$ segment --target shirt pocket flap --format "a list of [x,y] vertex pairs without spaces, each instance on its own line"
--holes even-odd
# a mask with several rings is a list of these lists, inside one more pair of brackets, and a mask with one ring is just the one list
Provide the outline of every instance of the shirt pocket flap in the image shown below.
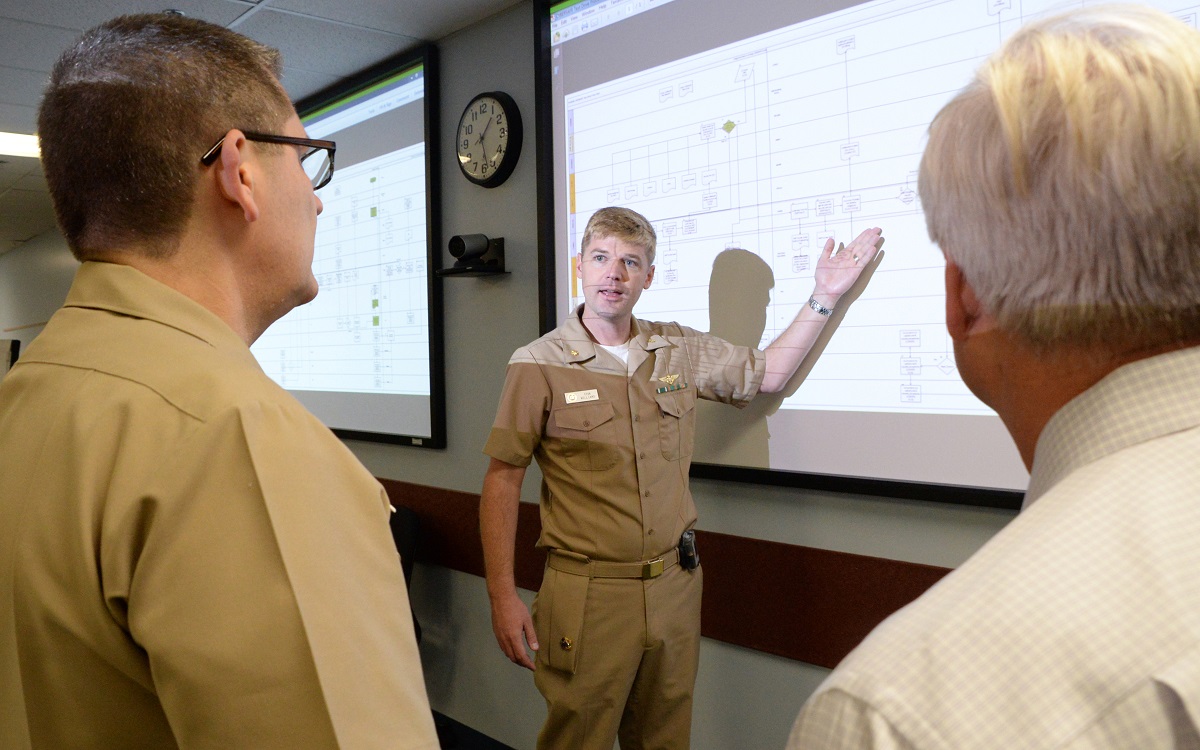
[[662,412],[678,418],[682,418],[695,408],[695,397],[690,392],[686,393],[681,391],[665,393],[656,395],[656,400]]
[[589,431],[615,418],[615,410],[610,402],[594,402],[560,409],[554,413],[555,424],[558,428],[566,430]]

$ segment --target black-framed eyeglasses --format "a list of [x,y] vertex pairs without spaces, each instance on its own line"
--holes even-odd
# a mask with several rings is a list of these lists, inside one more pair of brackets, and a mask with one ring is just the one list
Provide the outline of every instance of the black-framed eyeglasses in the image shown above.
[[[242,131],[246,139],[250,141],[301,146],[308,148],[301,157],[301,163],[312,184],[314,191],[330,183],[334,170],[334,157],[337,145],[334,141],[293,137],[267,134],[249,131]],[[216,160],[224,140],[224,135],[199,159],[204,166],[211,166]]]

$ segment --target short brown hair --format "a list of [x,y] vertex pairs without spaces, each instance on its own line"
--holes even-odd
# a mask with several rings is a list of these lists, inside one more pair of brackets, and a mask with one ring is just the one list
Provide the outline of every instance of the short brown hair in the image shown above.
[[215,24],[171,14],[143,14],[118,17],[88,31],[56,62],[40,108],[38,122],[43,167],[60,226],[72,251],[81,261],[134,242],[159,257],[172,254],[191,211],[202,153],[231,128],[269,131],[281,126],[294,110],[278,81],[282,69],[279,52]]
[[608,207],[600,209],[593,214],[586,225],[579,249],[581,255],[592,237],[612,237],[644,249],[649,263],[653,265],[656,251],[656,233],[649,221],[642,215],[630,209],[621,207]]
[[1079,9],[1029,24],[1017,32],[933,121],[918,180],[930,236],[957,266],[1001,327],[1037,345],[1066,343],[1110,349],[1149,348],[1200,337],[1200,44],[1199,32],[1159,10],[1129,5]]

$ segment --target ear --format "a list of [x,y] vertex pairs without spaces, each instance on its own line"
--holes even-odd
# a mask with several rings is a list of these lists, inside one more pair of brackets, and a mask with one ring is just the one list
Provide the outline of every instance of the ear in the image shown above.
[[234,129],[227,133],[221,148],[220,157],[216,163],[218,188],[225,199],[239,206],[247,223],[256,222],[261,214],[255,199],[255,190],[258,186],[255,171],[249,157],[247,140],[240,130]]
[[959,267],[951,261],[947,260],[945,269],[946,325],[951,338],[959,342],[974,334],[994,328],[994,322],[990,314],[984,310],[974,290]]
[[655,266],[651,264],[643,289],[649,289],[653,280],[655,268]]

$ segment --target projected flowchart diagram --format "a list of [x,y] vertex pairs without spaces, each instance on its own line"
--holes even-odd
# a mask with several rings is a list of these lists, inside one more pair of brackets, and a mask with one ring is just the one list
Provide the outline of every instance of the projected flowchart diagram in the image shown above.
[[[1067,7],[1061,3],[996,0],[949,2],[880,0],[745,40],[566,96],[567,179],[574,249],[588,217],[603,205],[625,205],[651,218],[659,237],[655,282],[637,306],[640,318],[674,320],[701,330],[716,330],[706,303],[717,256],[729,248],[747,249],[765,261],[774,279],[760,346],[772,341],[794,318],[811,293],[817,256],[829,236],[847,242],[868,226],[884,227],[886,258],[797,393],[785,400],[781,408],[992,415],[962,384],[944,327],[942,255],[928,240],[917,190],[917,172],[929,122],[1001,41],[1030,19]],[[1195,24],[1194,8],[1163,7]],[[582,289],[572,288],[572,305],[582,301]]]
[[319,193],[325,208],[318,219],[313,270],[321,289],[316,299],[276,322],[251,348],[269,376],[288,389],[420,395],[429,395],[429,350],[426,300],[426,205],[423,143],[338,170],[332,182]]

